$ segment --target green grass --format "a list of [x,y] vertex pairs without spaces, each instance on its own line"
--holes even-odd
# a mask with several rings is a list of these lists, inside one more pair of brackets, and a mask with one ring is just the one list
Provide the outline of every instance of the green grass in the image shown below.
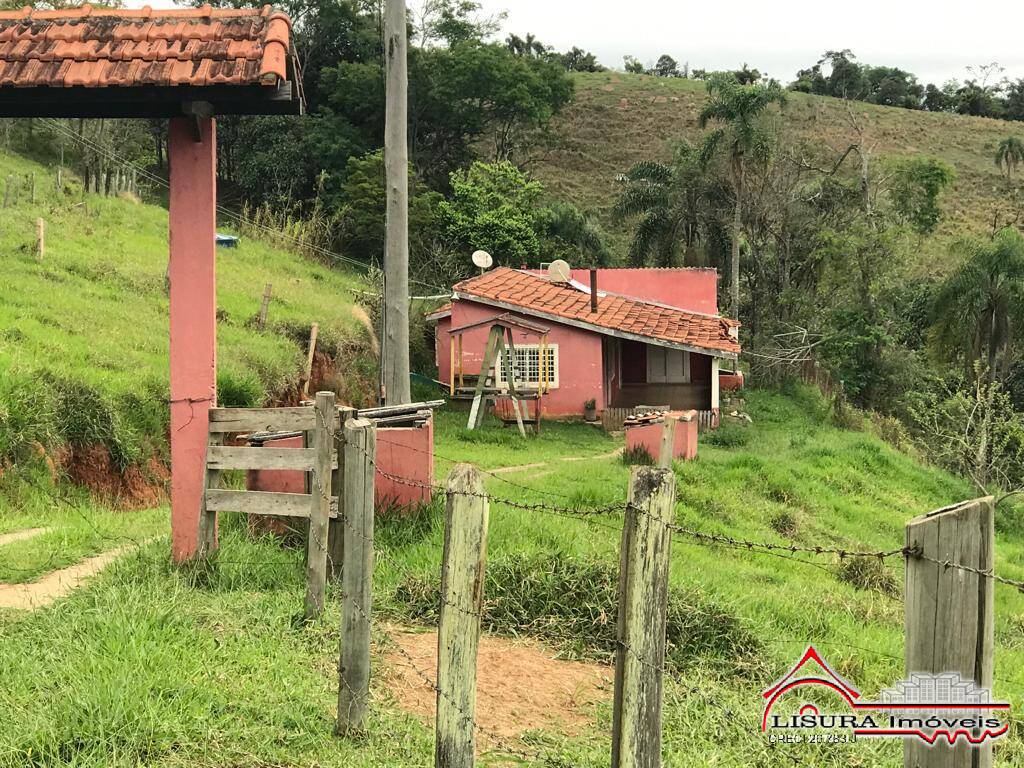
[[[165,537],[105,573],[90,587],[36,614],[0,614],[0,661],[6,673],[0,692],[0,766],[342,766],[403,768],[431,764],[432,729],[401,712],[384,684],[384,622],[416,623],[415,616],[433,617],[443,541],[442,505],[435,504],[418,514],[378,521],[373,712],[366,735],[350,741],[331,737],[336,697],[338,593],[331,587],[327,615],[308,626],[298,621],[304,595],[302,553],[246,537],[240,520],[225,515],[219,566],[203,577],[167,566]],[[903,581],[898,559],[861,573],[826,557],[781,557],[701,545],[680,537],[674,541],[671,586],[676,611],[672,675],[665,692],[665,765],[670,766],[775,766],[779,764],[900,766],[898,744],[864,740],[851,747],[770,746],[760,737],[761,690],[783,673],[811,641],[869,697],[902,677],[902,603],[890,587]],[[754,422],[740,439],[703,442],[697,462],[678,464],[678,523],[701,530],[757,540],[875,549],[899,548],[904,523],[916,515],[971,496],[968,484],[894,451],[867,433],[836,429],[819,399],[802,390],[787,395],[751,391],[747,399]],[[464,433],[455,414],[439,419],[438,453],[492,467],[507,463],[546,465],[486,481],[492,495],[487,593],[489,624],[497,632],[542,637],[566,657],[606,658],[621,521],[616,514],[581,516],[570,509],[623,500],[630,470],[619,457],[605,456],[617,443],[578,424],[545,425],[545,438],[524,441],[492,424],[475,436]],[[1005,586],[996,589],[996,695],[1014,704],[1012,736],[997,749],[997,766],[1019,765],[1024,758],[1020,709],[1024,704],[1024,596]],[[608,764],[610,707],[599,704],[595,727],[571,738],[552,731],[528,734],[525,749],[542,749],[554,765],[594,768]],[[998,510],[997,570],[1010,578],[1024,578],[1024,540],[1020,509],[1003,505]],[[565,505],[561,514],[511,508],[500,499]],[[480,765],[509,765],[497,755],[486,754]],[[583,451],[597,457],[578,462],[558,460]]]
[[[21,194],[3,214],[0,243],[4,264],[0,287],[0,462],[22,462],[41,445],[49,452],[65,444],[104,443],[120,467],[165,450],[168,342],[168,301],[164,284],[168,257],[167,210],[128,199],[82,194],[80,183],[66,174],[63,190],[55,189],[55,169],[12,155],[0,154],[0,178],[25,179],[34,172],[38,197],[31,204],[24,180]],[[319,322],[321,350],[362,350],[365,333],[348,311],[360,279],[244,237],[237,249],[218,249],[218,383],[223,405],[258,405],[281,393],[301,373],[310,323]],[[274,284],[268,331],[261,333],[251,327],[266,283]],[[37,261],[35,245],[36,218],[46,220],[46,258]],[[357,396],[360,378],[354,375],[352,397]]]
[[[576,98],[555,122],[555,142],[531,168],[552,194],[593,212],[609,235],[614,252],[625,254],[631,230],[629,222],[616,221],[611,211],[620,189],[614,178],[642,160],[670,160],[670,141],[686,138],[692,141],[701,135],[697,117],[707,95],[703,81],[608,73],[575,73]],[[943,273],[950,263],[949,244],[969,234],[988,234],[995,217],[1007,223],[1015,216],[1013,187],[1002,177],[993,159],[999,140],[1024,133],[1019,123],[854,103],[853,109],[865,131],[865,140],[873,146],[873,161],[880,166],[891,159],[910,156],[936,156],[955,168],[958,179],[943,200],[946,217],[937,235],[921,243],[917,260],[907,268],[917,274]],[[857,138],[845,104],[839,99],[790,93],[783,121],[797,141],[828,146],[838,158]]]

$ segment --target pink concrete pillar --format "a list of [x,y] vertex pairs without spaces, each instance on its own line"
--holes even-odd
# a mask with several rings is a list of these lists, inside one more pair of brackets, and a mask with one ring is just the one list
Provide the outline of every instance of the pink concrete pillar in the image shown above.
[[[170,362],[172,498],[172,553],[175,561],[180,562],[195,555],[199,545],[201,508],[203,503],[206,447],[208,438],[209,410],[216,402],[216,290],[215,267],[216,189],[216,132],[214,119],[175,118],[171,122],[168,142],[170,167]],[[214,518],[210,539],[216,541],[216,523]]]

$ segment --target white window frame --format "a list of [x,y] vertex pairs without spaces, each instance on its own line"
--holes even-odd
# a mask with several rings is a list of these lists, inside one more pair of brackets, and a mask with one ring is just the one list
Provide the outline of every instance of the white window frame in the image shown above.
[[[552,369],[548,372],[550,389],[555,389],[559,387],[560,364],[559,345],[550,343],[545,346],[549,352],[552,365]],[[540,375],[539,360],[540,344],[517,344],[515,348],[517,356],[521,352],[532,351],[537,353],[537,370],[538,380]],[[501,356],[495,362],[496,373],[495,380],[499,386],[507,386],[504,374]],[[518,381],[516,385],[523,390],[535,390],[539,388],[539,381]],[[523,366],[519,365],[520,376],[524,374]]]
[[[689,351],[651,345],[647,346],[647,384],[691,384],[691,363]],[[668,365],[670,356],[681,355],[682,371],[681,377],[669,373]],[[656,369],[660,367],[660,372]]]

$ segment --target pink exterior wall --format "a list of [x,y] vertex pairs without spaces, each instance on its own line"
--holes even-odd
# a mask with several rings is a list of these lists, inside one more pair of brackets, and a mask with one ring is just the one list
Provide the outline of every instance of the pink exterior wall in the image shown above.
[[[300,470],[249,470],[246,474],[246,486],[247,490],[303,494],[308,492],[306,478],[307,473]],[[272,533],[283,536],[296,529],[301,520],[271,517],[264,515],[249,515],[248,522],[251,531]],[[305,444],[304,438],[300,436],[279,440],[272,440],[265,443],[266,447],[281,448],[303,448]]]
[[199,516],[203,501],[209,409],[216,405],[216,281],[215,277],[216,129],[213,119],[199,119],[200,141],[195,140],[192,121],[185,118],[171,119],[168,144],[171,171],[169,211],[170,355],[171,518],[173,560],[180,562],[194,556],[198,550]]
[[[545,416],[561,416],[582,415],[585,400],[596,399],[599,408],[604,408],[602,349],[602,337],[598,334],[577,328],[523,315],[523,318],[551,328],[547,343],[558,346],[559,383],[544,397],[543,410]],[[436,353],[440,381],[448,383],[450,374],[450,328],[462,326],[502,314],[505,310],[465,300],[454,301],[452,318],[445,324],[444,320],[438,324]],[[467,331],[463,336],[464,373],[475,376],[479,374],[490,326],[486,324]],[[539,340],[536,334],[515,330],[514,339],[517,344],[537,344]]]
[[[718,314],[717,292],[718,288],[718,272],[714,269],[676,268],[672,269],[624,268],[620,269],[598,269],[598,290],[615,293],[638,299],[705,314]],[[587,287],[590,283],[590,274],[588,269],[574,269],[571,274],[573,279]]]
[[[641,447],[657,462],[661,448],[661,441],[664,425],[660,423],[627,427],[625,437],[627,450],[631,451]],[[684,417],[692,420],[681,420],[677,422],[675,436],[673,458],[690,461],[697,457],[698,443],[698,424],[694,415]]]
[[[431,498],[434,468],[433,441],[433,422],[431,418],[422,428],[382,428],[377,431],[376,465],[379,470],[375,478],[375,502],[378,509],[389,507],[408,507],[428,503]],[[387,477],[383,473],[408,480],[417,485],[398,482]]]

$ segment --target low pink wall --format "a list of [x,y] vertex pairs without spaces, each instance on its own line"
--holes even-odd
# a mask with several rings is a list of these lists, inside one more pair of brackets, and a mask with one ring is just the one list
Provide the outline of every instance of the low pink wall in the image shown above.
[[[375,490],[375,505],[378,510],[389,507],[408,507],[430,502],[434,468],[433,443],[433,421],[429,420],[423,428],[382,428],[377,430]],[[305,472],[284,470],[252,470],[247,473],[247,490],[302,494],[307,493]],[[266,518],[266,525],[258,516],[250,516],[250,527],[255,530],[267,530],[283,534],[288,530],[288,526],[273,518]],[[301,437],[266,442],[267,447],[284,448],[302,448],[304,443]],[[387,474],[410,482],[404,483],[391,479]]]
[[[660,423],[646,425],[627,427],[626,432],[626,449],[631,451],[643,447],[656,462],[660,455],[661,441],[664,425]],[[690,461],[697,457],[698,447],[698,424],[696,420],[684,421],[680,420],[676,426],[673,454],[673,458]]]
[[719,376],[719,381],[720,391],[736,391],[741,390],[744,386],[745,379],[742,371],[738,371],[731,373],[722,372]]
[[[543,399],[543,415],[552,417],[583,415],[585,400],[595,399],[600,409],[604,404],[602,381],[602,337],[597,334],[549,321],[530,318],[524,314],[523,318],[551,328],[547,343],[558,346],[559,368],[559,383]],[[462,326],[502,314],[504,310],[473,302],[461,300],[454,303],[452,319],[438,324],[436,356],[440,381],[448,384],[451,369],[449,328]],[[464,372],[468,375],[479,375],[490,327],[486,325],[466,331],[463,337],[463,358]],[[538,344],[538,335],[516,330],[513,337],[517,344]]]
[[[377,508],[398,507],[409,507],[430,503],[434,469],[433,438],[433,422],[431,418],[422,428],[382,428],[377,431],[376,465],[378,470],[375,480],[375,496]],[[409,481],[404,483],[386,476],[390,475]]]

